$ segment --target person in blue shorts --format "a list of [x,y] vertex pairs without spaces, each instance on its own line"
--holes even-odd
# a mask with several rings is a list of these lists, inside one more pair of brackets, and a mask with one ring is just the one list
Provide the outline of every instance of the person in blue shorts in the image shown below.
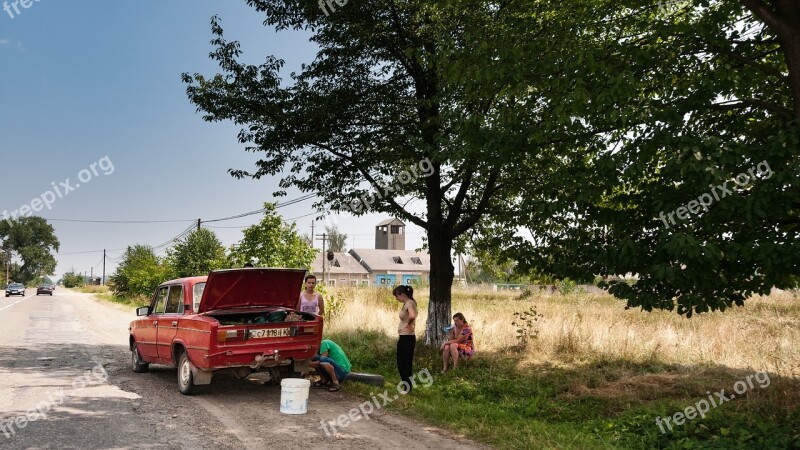
[[327,388],[331,392],[335,392],[341,390],[341,382],[343,382],[351,371],[351,363],[344,352],[339,345],[332,341],[325,339],[321,343],[319,354],[314,356],[309,364],[322,379],[313,385],[314,387],[321,388]]

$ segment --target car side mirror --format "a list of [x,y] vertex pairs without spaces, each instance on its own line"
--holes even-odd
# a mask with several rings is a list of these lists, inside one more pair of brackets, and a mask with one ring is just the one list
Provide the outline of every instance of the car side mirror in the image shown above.
[[137,316],[147,316],[149,313],[149,307],[147,306],[143,306],[145,307],[140,307],[136,309],[136,312]]

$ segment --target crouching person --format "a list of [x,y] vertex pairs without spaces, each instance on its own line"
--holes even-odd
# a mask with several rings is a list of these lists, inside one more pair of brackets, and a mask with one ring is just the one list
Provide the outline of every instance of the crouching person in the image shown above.
[[351,364],[341,347],[334,342],[326,339],[322,340],[319,352],[319,355],[314,356],[309,364],[322,379],[313,385],[317,388],[326,388],[331,392],[335,392],[341,390],[341,384],[346,378],[351,370]]

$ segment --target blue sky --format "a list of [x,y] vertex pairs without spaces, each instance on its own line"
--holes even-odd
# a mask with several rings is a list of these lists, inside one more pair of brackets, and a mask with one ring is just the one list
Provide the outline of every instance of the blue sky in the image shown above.
[[[81,185],[36,214],[51,219],[112,220],[144,220],[209,219],[224,217],[258,209],[264,201],[271,201],[279,179],[237,180],[227,174],[229,168],[252,168],[257,155],[246,153],[236,139],[237,128],[231,124],[205,123],[188,101],[179,75],[184,72],[210,74],[219,72],[208,56],[211,49],[210,17],[220,15],[227,39],[241,41],[247,63],[257,63],[270,54],[286,60],[285,78],[303,62],[311,62],[317,50],[303,32],[280,32],[263,26],[264,17],[239,0],[184,0],[132,2],[31,0],[29,8],[10,6],[11,14],[0,9],[0,135],[0,212],[17,210],[48,191]],[[56,274],[72,270],[99,273],[102,254],[78,252],[122,248],[133,243],[161,244],[180,233],[190,223],[119,224],[52,221],[61,244]],[[375,226],[385,215],[368,215],[358,219],[343,213],[333,219],[348,236],[348,247],[373,248]],[[255,223],[260,216],[249,217],[215,224],[213,229],[226,246],[240,240],[242,227]],[[312,200],[278,209],[288,221],[311,213]],[[407,249],[422,246],[422,230],[409,224]],[[313,216],[296,219],[300,233],[310,233]],[[110,251],[107,271],[112,272],[121,250]],[[284,201],[301,196],[293,192]]]

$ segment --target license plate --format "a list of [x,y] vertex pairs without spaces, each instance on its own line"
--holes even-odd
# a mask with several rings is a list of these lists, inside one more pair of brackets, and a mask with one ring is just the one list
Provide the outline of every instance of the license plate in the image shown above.
[[291,336],[291,328],[274,328],[270,329],[265,329],[249,330],[248,338],[262,338],[283,337],[287,337]]

